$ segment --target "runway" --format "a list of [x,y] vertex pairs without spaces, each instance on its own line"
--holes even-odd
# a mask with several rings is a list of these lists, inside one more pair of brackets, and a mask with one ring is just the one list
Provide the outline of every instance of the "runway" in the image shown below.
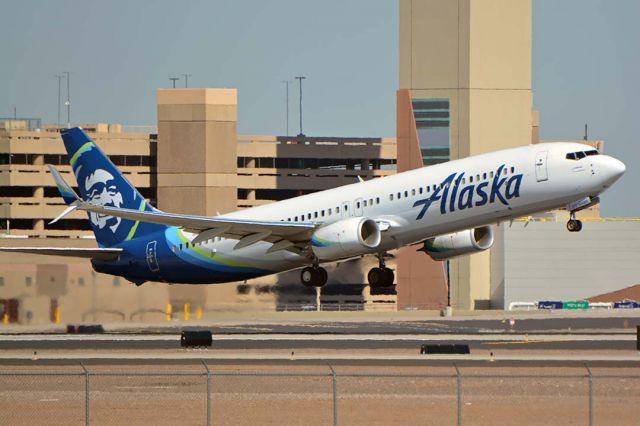
[[[600,334],[481,334],[352,334],[214,334],[211,350],[250,350],[299,349],[353,350],[374,349],[378,350],[391,349],[415,349],[426,343],[443,344],[465,343],[473,350],[519,349],[592,350],[634,350],[636,343],[636,335],[631,333],[606,335]],[[50,334],[48,335],[8,335],[0,336],[0,350],[32,349],[39,350],[63,349],[68,350],[152,350],[175,349],[180,347],[180,334],[105,334],[89,335],[67,334]]]

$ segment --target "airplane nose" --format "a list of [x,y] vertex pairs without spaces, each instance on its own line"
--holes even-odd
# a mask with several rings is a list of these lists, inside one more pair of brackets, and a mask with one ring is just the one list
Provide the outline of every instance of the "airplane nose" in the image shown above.
[[626,171],[626,167],[624,163],[617,159],[612,157],[607,157],[607,158],[603,165],[603,173],[609,185],[613,183],[619,179]]

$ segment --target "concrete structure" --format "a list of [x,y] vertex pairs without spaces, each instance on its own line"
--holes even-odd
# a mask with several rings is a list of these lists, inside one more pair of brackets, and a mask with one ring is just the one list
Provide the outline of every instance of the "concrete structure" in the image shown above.
[[551,300],[566,301],[587,299],[605,293],[632,286],[640,282],[640,268],[637,263],[640,256],[640,221],[633,219],[584,220],[584,230],[579,233],[566,233],[564,222],[544,221],[505,223],[496,228],[496,240],[492,253],[491,308],[505,309],[511,302]]
[[[400,89],[398,93],[398,170],[402,171],[422,165],[411,161],[418,155],[426,165],[495,150],[529,144],[532,140],[531,47],[531,0],[400,0]],[[486,252],[450,261],[451,298],[459,309],[489,308],[490,253]],[[408,259],[399,259],[400,269],[406,264],[415,272],[409,277],[400,272],[399,291],[401,304],[403,293],[423,294],[436,288],[441,296],[446,286],[443,274],[434,274],[436,267],[413,253]],[[440,281],[426,286],[421,276],[426,273]]]

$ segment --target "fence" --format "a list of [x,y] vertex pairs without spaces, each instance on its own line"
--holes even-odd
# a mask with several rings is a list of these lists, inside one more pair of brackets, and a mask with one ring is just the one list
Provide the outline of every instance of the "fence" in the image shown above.
[[199,365],[141,365],[134,368],[119,366],[31,366],[28,372],[20,372],[20,367],[3,366],[0,375],[0,424],[7,424],[206,424],[425,424],[598,424],[637,425],[640,421],[637,406],[640,401],[640,378],[637,368],[592,368],[588,367],[555,369],[528,367],[503,367],[413,366],[411,371],[398,367],[381,366],[382,372],[362,372],[359,366],[297,366],[285,369],[281,366],[261,365],[259,371],[249,371],[247,366],[220,365],[210,366],[203,362]]

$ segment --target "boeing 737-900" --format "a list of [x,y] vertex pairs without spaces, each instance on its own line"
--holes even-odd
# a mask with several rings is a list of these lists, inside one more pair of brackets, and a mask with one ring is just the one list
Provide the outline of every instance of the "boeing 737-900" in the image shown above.
[[321,264],[368,255],[377,255],[380,264],[368,272],[370,286],[387,286],[393,284],[394,272],[385,266],[385,252],[409,245],[416,245],[434,259],[440,260],[490,249],[493,242],[492,224],[557,208],[565,208],[571,212],[567,227],[570,232],[580,231],[583,225],[575,216],[576,212],[599,202],[599,196],[625,173],[624,163],[584,144],[559,142],[535,144],[478,155],[314,193],[239,211],[210,217],[163,212],[152,207],[81,128],[64,129],[61,134],[79,189],[79,196],[52,165],[48,166],[67,207],[52,223],[75,210],[87,211],[98,248],[5,247],[0,250],[90,258],[96,272],[121,276],[139,285],[146,281],[203,284],[239,281],[299,268],[302,284],[322,287],[327,281],[327,273]]

